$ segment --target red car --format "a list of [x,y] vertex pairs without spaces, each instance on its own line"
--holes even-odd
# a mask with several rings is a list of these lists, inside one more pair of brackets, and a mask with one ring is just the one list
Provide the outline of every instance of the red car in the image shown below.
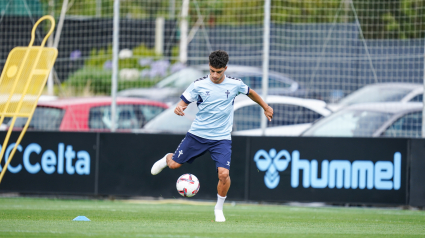
[[[92,97],[90,98],[82,98],[62,99],[51,101],[39,101],[33,117],[29,125],[29,129],[38,130],[82,131],[108,131],[111,127],[111,107],[112,97]],[[116,116],[117,122],[116,126],[117,130],[126,131],[133,129],[140,129],[149,121],[163,111],[168,108],[167,104],[159,102],[148,100],[133,98],[117,98]],[[26,118],[17,118],[14,128],[23,128],[26,122]]]

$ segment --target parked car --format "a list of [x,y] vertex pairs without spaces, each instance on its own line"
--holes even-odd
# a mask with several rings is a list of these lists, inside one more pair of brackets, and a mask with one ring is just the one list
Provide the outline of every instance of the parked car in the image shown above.
[[[47,95],[41,95],[38,101],[39,102],[46,101],[50,101],[57,100],[58,98],[57,96]],[[0,123],[0,132],[1,130],[5,130],[9,127],[7,125],[11,118],[12,117],[5,117],[2,123],[1,125]]]
[[423,102],[423,91],[424,85],[420,84],[406,83],[379,83],[375,84],[367,85],[357,90],[345,97],[341,99],[339,103],[333,104],[328,104],[328,108],[332,110],[332,111],[336,111],[344,107],[349,106],[354,104],[374,102]]
[[[93,130],[104,131],[110,130],[111,126],[111,97],[93,97],[89,98],[81,98],[63,99],[52,101],[39,101],[33,117],[29,125],[29,129],[40,130],[81,131],[88,131]],[[166,104],[159,102],[142,99],[130,98],[117,98],[116,102],[117,104],[116,114],[117,122],[116,129],[121,130],[128,131],[132,129],[142,128],[146,123],[168,108]],[[23,128],[27,120],[26,118],[17,118],[14,128]]]
[[422,116],[423,104],[418,102],[400,103],[402,102],[395,102],[391,103],[374,103],[356,104],[343,109],[331,115],[320,120],[302,133],[302,136],[341,137],[421,137],[422,123]]
[[[267,103],[274,109],[274,116],[272,121],[267,123],[267,128],[265,132],[266,136],[297,136],[303,131],[311,125],[314,121],[330,114],[330,110],[326,109],[326,103],[322,101],[313,99],[305,99],[293,97],[281,96],[267,96]],[[144,128],[134,132],[157,133],[168,133],[185,134],[190,128],[191,124],[195,118],[198,111],[196,103],[192,103],[186,108],[184,116],[178,116],[174,114],[175,105],[171,107],[146,124]],[[235,99],[234,111],[233,135],[243,135],[260,136],[262,133],[261,126],[262,108],[257,104],[244,95],[240,95]]]
[[[138,97],[151,99],[169,103],[169,105],[173,104],[178,101],[180,96],[187,87],[195,80],[209,74],[209,65],[199,65],[185,68],[167,77],[159,82],[153,88],[136,88],[123,90],[117,93],[117,95],[127,97]],[[308,97],[308,90],[302,89],[298,83],[284,75],[277,72],[269,71],[269,84],[268,95],[284,95],[300,97]],[[226,75],[240,79],[251,88],[261,94],[262,74],[262,69],[257,67],[230,65],[226,71]]]

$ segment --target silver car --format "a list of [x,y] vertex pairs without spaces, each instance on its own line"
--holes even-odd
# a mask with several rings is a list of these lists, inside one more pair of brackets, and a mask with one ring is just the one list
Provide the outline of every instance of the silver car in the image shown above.
[[416,138],[421,137],[422,123],[422,116],[423,104],[418,102],[412,102],[406,103],[394,102],[392,103],[369,103],[352,105],[330,115],[318,121],[303,133],[302,136],[337,137],[399,137]]
[[406,83],[379,83],[375,84],[367,85],[357,90],[350,94],[346,97],[341,99],[339,103],[333,104],[328,104],[328,108],[332,110],[332,111],[336,111],[344,107],[349,106],[355,104],[363,103],[380,102],[423,102],[423,91],[424,85],[420,84]]
[[[332,113],[326,107],[326,103],[322,101],[313,99],[305,99],[293,97],[281,96],[267,96],[267,103],[275,110],[272,122],[267,122],[267,128],[265,132],[266,136],[297,136],[307,128],[315,121]],[[251,100],[245,95],[240,95],[235,99],[234,108],[233,135],[262,136],[261,123],[261,119],[264,115],[260,106]],[[189,130],[198,110],[196,103],[192,103],[186,108],[184,116],[178,116],[174,114],[174,105],[146,124],[144,128],[133,132],[156,133],[167,133],[184,134]]]
[[[209,65],[197,65],[184,68],[160,81],[154,86],[150,88],[136,88],[123,90],[117,93],[118,96],[131,97],[140,97],[165,102],[171,105],[178,101],[184,90],[195,80],[209,74]],[[300,97],[308,97],[308,91],[301,88],[298,83],[284,75],[276,72],[270,71],[269,74],[269,86],[268,95],[284,95]],[[261,94],[262,74],[262,69],[257,67],[242,66],[234,65],[229,65],[225,75],[242,79],[243,82],[260,94]]]

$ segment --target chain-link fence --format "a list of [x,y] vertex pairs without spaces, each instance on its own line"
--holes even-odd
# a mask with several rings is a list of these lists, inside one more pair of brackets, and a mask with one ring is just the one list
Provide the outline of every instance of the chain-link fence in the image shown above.
[[[210,52],[219,49],[225,50],[231,55],[227,75],[240,78],[251,88],[262,94],[263,62],[268,59],[268,102],[276,108],[274,122],[268,124],[264,132],[260,128],[260,108],[241,98],[235,102],[235,123],[234,134],[255,135],[297,136],[310,127],[306,134],[313,136],[366,136],[421,137],[424,68],[425,2],[417,0],[402,0],[394,1],[370,0],[270,1],[270,24],[265,27],[265,1],[253,0],[215,0],[211,1],[191,0],[148,0],[144,1],[120,1],[118,72],[117,90],[119,96],[150,99],[146,104],[164,103],[159,108],[172,107],[186,87],[194,80],[208,73],[208,56]],[[46,87],[46,94],[52,92],[57,98],[107,96],[111,95],[114,1],[86,0],[55,1],[51,0],[9,0],[1,2],[0,31],[0,67],[2,68],[8,54],[14,46],[28,44],[33,23],[42,15],[51,14],[60,22],[62,13],[64,27],[56,29],[59,54],[53,75],[53,86]],[[182,132],[189,128],[192,117],[179,118],[171,113],[159,113],[164,109],[158,109],[154,117],[137,110],[130,110],[129,115],[143,115],[150,120],[120,129],[155,132],[159,131]],[[264,55],[264,32],[269,29],[269,53]],[[102,127],[108,128],[109,111],[103,111]],[[38,29],[37,37],[40,41],[47,27]],[[86,116],[79,116],[74,112],[74,118],[90,118],[90,109]],[[52,107],[52,102],[45,102],[45,107]],[[45,129],[45,127],[35,125],[33,129]],[[375,104],[358,104],[370,102]]]

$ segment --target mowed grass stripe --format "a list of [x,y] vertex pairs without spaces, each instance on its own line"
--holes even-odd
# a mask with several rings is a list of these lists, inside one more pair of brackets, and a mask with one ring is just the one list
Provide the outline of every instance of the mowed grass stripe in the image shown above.
[[[299,207],[272,205],[241,205],[231,206],[226,204],[224,211],[227,219],[226,223],[215,223],[213,214],[214,203],[199,203],[194,200],[194,204],[205,204],[203,205],[192,205],[189,198],[184,203],[180,200],[172,201],[143,201],[139,202],[99,200],[71,200],[31,198],[0,198],[0,237],[245,237],[397,237],[425,237],[425,212],[408,210],[367,208],[315,207]],[[78,216],[87,216],[91,222],[71,221]]]

